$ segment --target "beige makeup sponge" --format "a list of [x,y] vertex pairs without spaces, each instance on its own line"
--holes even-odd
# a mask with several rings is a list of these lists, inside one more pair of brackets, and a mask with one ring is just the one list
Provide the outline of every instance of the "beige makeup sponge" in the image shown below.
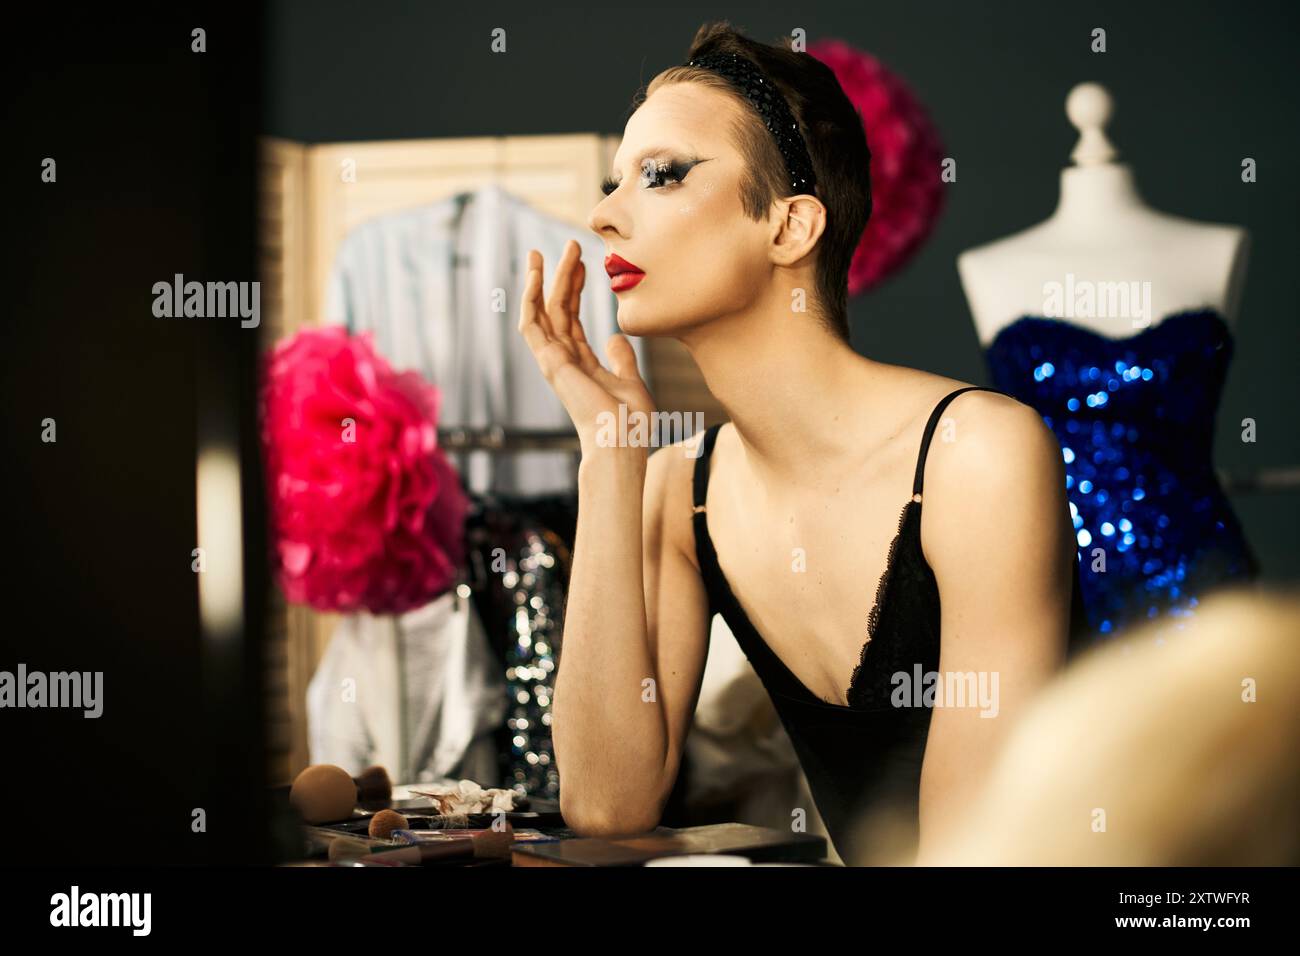
[[319,824],[344,820],[351,816],[357,800],[357,787],[352,777],[342,768],[332,765],[315,765],[306,768],[299,774],[292,785],[290,793],[290,803],[308,824]]

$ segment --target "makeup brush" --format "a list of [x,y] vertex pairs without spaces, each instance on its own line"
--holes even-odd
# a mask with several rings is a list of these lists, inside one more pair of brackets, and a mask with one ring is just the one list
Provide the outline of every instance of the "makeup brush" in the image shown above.
[[392,783],[384,767],[380,766],[371,766],[363,771],[358,777],[354,778],[357,790],[357,803],[391,802],[392,794]]
[[370,838],[388,840],[391,836],[392,831],[408,828],[409,820],[401,814],[390,809],[384,809],[376,813],[371,819],[368,829]]
[[351,818],[358,803],[391,803],[392,785],[385,768],[378,766],[369,767],[355,779],[339,766],[323,764],[309,766],[299,773],[291,786],[290,802],[308,825],[342,821]]

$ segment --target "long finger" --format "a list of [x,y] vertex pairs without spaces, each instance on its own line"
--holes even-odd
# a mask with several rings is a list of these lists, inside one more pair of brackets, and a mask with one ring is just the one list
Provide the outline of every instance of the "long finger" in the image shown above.
[[[554,330],[544,300],[544,261],[540,251],[531,248],[528,255],[527,265],[526,289],[530,288],[528,283],[533,273],[537,276],[537,284],[535,293],[530,301],[532,315],[537,323],[546,334],[548,339],[554,338]],[[525,300],[530,299],[526,293]]]
[[541,302],[541,294],[542,278],[540,262],[534,263],[533,256],[538,254],[534,251],[529,253],[529,269],[527,273],[521,303],[521,315],[518,328],[535,357],[540,359],[541,351],[553,340],[542,321],[544,315]]
[[570,334],[570,287],[576,262],[580,263],[580,247],[576,240],[570,239],[566,243],[554,277],[551,293],[546,305],[546,309],[553,333],[561,336]]
[[576,340],[585,342],[585,335],[580,323],[580,312],[581,296],[585,282],[586,272],[585,263],[579,258],[570,279],[567,307],[569,317],[574,326],[571,333]]
[[571,323],[570,334],[575,343],[584,368],[590,372],[601,367],[600,362],[589,343],[580,316],[580,308],[581,296],[585,279],[585,265],[580,259],[570,286],[569,314]]

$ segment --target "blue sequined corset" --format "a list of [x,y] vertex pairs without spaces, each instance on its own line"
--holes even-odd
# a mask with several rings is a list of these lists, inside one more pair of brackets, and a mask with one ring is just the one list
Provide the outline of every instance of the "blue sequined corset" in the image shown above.
[[1255,579],[1259,566],[1213,470],[1212,449],[1216,413],[1233,348],[1232,334],[1219,312],[1205,309],[1177,312],[1134,335],[1116,340],[1065,320],[1027,315],[999,331],[985,354],[995,386],[1037,410],[1062,445],[1068,493],[1081,559],[1082,588],[1090,626],[1099,634],[1110,634],[1127,625],[1161,615],[1190,615],[1201,597],[1216,585]]

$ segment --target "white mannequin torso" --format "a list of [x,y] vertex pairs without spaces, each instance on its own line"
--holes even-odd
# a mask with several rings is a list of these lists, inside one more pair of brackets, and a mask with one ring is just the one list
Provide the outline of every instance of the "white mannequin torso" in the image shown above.
[[1073,155],[1079,165],[1062,170],[1060,203],[1050,219],[1013,235],[966,251],[958,257],[958,272],[974,319],[981,347],[987,347],[1001,329],[1024,315],[1062,318],[1112,338],[1125,338],[1173,313],[1196,308],[1214,308],[1232,325],[1237,315],[1249,246],[1249,234],[1242,227],[1203,223],[1150,210],[1138,195],[1129,166],[1111,161],[1115,153],[1101,131],[1111,109],[1108,94],[1094,84],[1084,84],[1073,91],[1066,109],[1083,136]]

